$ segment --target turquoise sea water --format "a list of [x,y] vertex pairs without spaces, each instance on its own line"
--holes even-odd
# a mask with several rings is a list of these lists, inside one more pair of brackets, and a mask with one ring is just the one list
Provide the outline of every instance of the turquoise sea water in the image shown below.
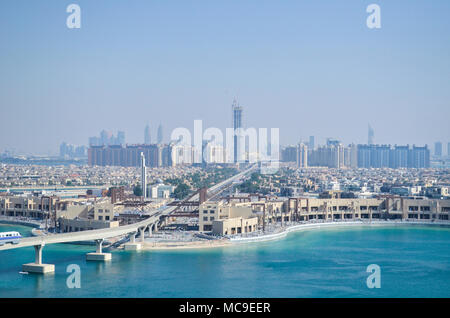
[[[33,247],[14,250],[0,251],[0,297],[450,297],[450,228],[418,226],[384,227],[362,227],[313,230],[292,233],[282,240],[211,249],[167,251],[113,251],[113,260],[105,263],[85,262],[85,253],[94,251],[95,247],[63,244],[45,246],[43,253],[44,263],[55,264],[56,273],[48,275],[20,275],[21,265],[34,260],[34,251]],[[66,267],[70,264],[78,264],[81,269],[81,289],[69,289],[66,285]],[[381,289],[369,289],[366,285],[367,274],[366,269],[369,264],[378,264],[381,268]],[[0,231],[18,230],[22,233],[30,233],[30,227],[0,225]]]

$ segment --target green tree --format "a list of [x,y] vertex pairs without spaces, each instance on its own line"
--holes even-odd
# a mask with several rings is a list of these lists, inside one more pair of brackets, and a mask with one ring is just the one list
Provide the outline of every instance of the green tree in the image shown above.
[[139,183],[138,185],[135,186],[133,190],[134,195],[137,196],[142,196],[142,194],[143,192],[141,187]]
[[180,184],[174,189],[173,195],[176,199],[180,200],[187,196],[190,192],[189,186],[184,183]]
[[255,172],[251,174],[251,181],[255,182],[259,181],[260,175],[259,173]]

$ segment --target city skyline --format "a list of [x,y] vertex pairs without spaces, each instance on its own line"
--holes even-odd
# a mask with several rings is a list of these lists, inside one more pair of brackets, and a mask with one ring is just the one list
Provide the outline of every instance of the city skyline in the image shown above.
[[118,2],[79,2],[83,21],[81,29],[73,30],[66,28],[66,4],[16,2],[2,2],[0,13],[0,34],[5,45],[0,52],[1,82],[3,93],[0,98],[4,115],[8,118],[0,128],[0,134],[9,137],[0,139],[0,152],[13,148],[18,153],[48,154],[57,152],[60,143],[82,144],[101,128],[126,131],[129,143],[142,142],[142,129],[148,121],[154,127],[163,122],[167,135],[176,127],[191,128],[193,120],[202,119],[205,125],[221,128],[232,127],[229,111],[230,102],[236,96],[246,110],[246,127],[280,127],[280,144],[293,144],[314,134],[318,145],[329,136],[347,143],[366,143],[368,121],[376,133],[375,144],[432,144],[438,140],[447,143],[450,133],[446,120],[450,117],[450,92],[444,84],[450,82],[450,44],[442,41],[450,28],[446,13],[450,8],[448,1],[435,1],[431,4],[407,1],[385,2],[381,4],[383,24],[381,29],[371,30],[366,27],[366,4],[356,0],[342,3],[288,1],[281,5],[271,2],[224,2],[210,3],[199,0],[195,6],[178,0],[165,3],[136,1],[134,6],[127,6]]
[[[144,129],[144,139],[133,142],[125,141],[125,132],[121,131],[117,131],[117,137],[114,137],[112,131],[103,129],[100,134],[100,137],[92,136],[88,138],[88,142],[77,145],[64,141],[60,143],[57,150],[49,152],[47,155],[64,157],[64,156],[68,151],[73,152],[75,148],[79,149],[83,148],[87,149],[92,146],[103,146],[114,145],[118,146],[135,145],[149,145],[164,144],[162,133],[162,125],[160,124],[157,132],[161,134],[161,137],[157,136],[157,140],[151,139],[151,130],[149,124],[147,124]],[[432,152],[432,156],[436,158],[450,156],[450,142],[447,143],[447,148],[444,147],[445,142],[437,141],[427,144],[410,143],[404,144],[390,143],[392,142],[382,143],[373,142],[373,135],[371,135],[372,139],[372,142],[366,143],[356,143],[352,141],[346,143],[332,137],[321,138],[322,142],[316,144],[319,146],[327,145],[330,140],[340,143],[345,146],[358,145],[401,146],[426,146]],[[309,136],[307,141],[303,136],[299,137],[297,142],[280,144],[280,149],[301,144],[306,144],[309,148],[312,143],[314,149],[316,136]],[[13,151],[11,153],[11,149],[4,149],[0,153],[12,155],[45,155],[40,153],[20,153]],[[80,156],[80,151],[77,155],[71,155],[68,157],[80,157],[87,156],[87,154]],[[369,126],[369,136],[374,130]],[[168,144],[174,142],[174,140],[169,140],[165,143]],[[68,149],[67,147],[72,148],[74,149]],[[105,142],[105,135],[107,135]]]

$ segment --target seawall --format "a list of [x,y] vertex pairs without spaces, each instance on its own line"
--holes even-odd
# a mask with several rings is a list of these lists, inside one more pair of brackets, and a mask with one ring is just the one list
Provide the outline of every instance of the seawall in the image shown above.
[[256,236],[242,237],[234,237],[230,238],[230,243],[237,244],[275,240],[283,238],[288,234],[292,232],[305,230],[316,229],[343,227],[368,226],[395,226],[416,225],[435,226],[439,226],[450,227],[450,222],[441,221],[437,222],[425,221],[378,221],[365,222],[361,221],[335,222],[307,223],[293,225],[285,228],[278,232],[274,233]]

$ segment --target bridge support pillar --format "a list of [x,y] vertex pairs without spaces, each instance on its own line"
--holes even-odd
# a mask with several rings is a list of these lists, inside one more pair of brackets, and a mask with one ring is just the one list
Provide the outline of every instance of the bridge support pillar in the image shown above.
[[141,245],[140,243],[136,243],[136,238],[135,240],[136,234],[136,232],[134,232],[130,234],[130,242],[125,244],[124,245],[124,249],[127,250],[139,250],[141,249]]
[[149,238],[152,234],[152,227],[151,223],[148,227]]
[[26,272],[37,273],[45,274],[46,273],[52,273],[56,270],[54,264],[42,264],[42,250],[45,245],[46,244],[39,244],[41,245],[36,245],[34,246],[35,252],[35,262],[33,263],[22,264],[22,271]]
[[104,261],[111,260],[112,256],[111,253],[103,253],[102,250],[102,245],[104,241],[104,239],[100,239],[96,240],[96,252],[88,253],[86,255],[86,260],[95,261]]
[[145,229],[144,227],[139,229],[140,235],[140,240],[143,244],[145,241]]

